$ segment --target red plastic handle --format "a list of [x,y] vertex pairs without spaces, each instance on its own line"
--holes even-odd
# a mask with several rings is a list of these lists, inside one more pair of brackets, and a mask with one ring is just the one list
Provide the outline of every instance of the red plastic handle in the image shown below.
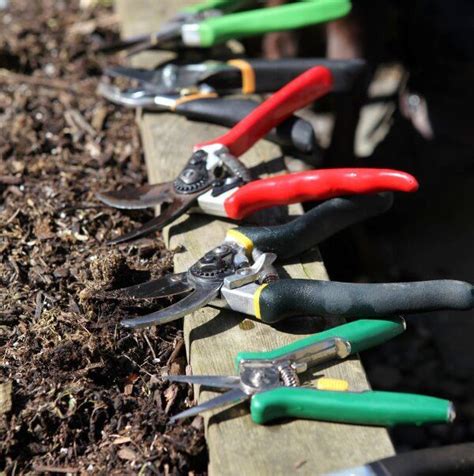
[[270,97],[225,134],[213,140],[196,145],[195,150],[207,145],[218,144],[225,145],[236,158],[242,155],[273,128],[289,117],[294,112],[308,105],[328,92],[332,89],[333,81],[331,70],[318,65],[305,72],[290,82]]
[[243,186],[225,200],[224,207],[228,217],[234,219],[241,219],[256,211],[269,207],[315,200],[323,200],[343,195],[374,193],[386,191],[415,192],[418,188],[418,181],[411,175],[404,172],[387,169],[344,168],[340,169],[328,169],[308,171],[278,176],[254,181]]

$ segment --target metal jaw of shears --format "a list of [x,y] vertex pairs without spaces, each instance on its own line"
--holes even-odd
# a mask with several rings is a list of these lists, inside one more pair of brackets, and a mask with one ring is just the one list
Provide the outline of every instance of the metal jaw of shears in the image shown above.
[[260,253],[256,251],[256,259],[249,259],[246,250],[237,243],[230,240],[208,252],[185,273],[174,274],[152,281],[109,293],[108,296],[114,298],[157,298],[183,294],[187,294],[183,299],[163,310],[138,318],[121,321],[124,327],[139,328],[168,323],[195,311],[210,303],[220,307],[229,307],[239,312],[252,313],[253,297],[259,286],[278,278],[278,274],[272,265],[276,259],[276,255],[272,253]]
[[[168,376],[164,377],[167,381],[200,385],[205,387],[229,391],[204,403],[184,411],[171,418],[170,422],[185,418],[229,404],[233,404],[249,399],[254,395],[281,387],[300,387],[300,379],[298,374],[305,372],[309,366],[315,366],[336,359],[343,359],[351,354],[351,345],[349,341],[336,337],[304,346],[275,359],[243,359],[239,361],[238,376]],[[346,389],[346,382],[325,379],[320,382],[320,387],[329,383],[332,387]]]
[[170,95],[158,95],[145,89],[139,88],[133,88],[121,89],[109,83],[102,82],[98,84],[97,93],[109,101],[120,106],[131,108],[141,108],[149,110],[162,111],[168,111],[173,107],[179,97],[174,94]]
[[197,204],[202,211],[212,213],[212,211],[221,207],[226,193],[234,188],[251,180],[249,172],[241,162],[229,153],[225,147],[219,144],[214,144],[200,148],[194,153],[175,181],[159,184],[147,185],[137,188],[127,188],[117,191],[96,195],[100,200],[110,206],[127,209],[139,209],[162,204],[162,213],[140,228],[117,238],[110,243],[118,243],[133,239],[155,230],[161,229],[168,224]]
[[[124,78],[138,83],[137,90],[145,91],[156,96],[183,94],[183,92],[204,93],[216,92],[213,88],[205,83],[207,78],[224,71],[230,71],[234,68],[225,63],[217,61],[206,61],[201,63],[182,65],[171,63],[165,64],[155,70],[140,69],[123,66],[116,66],[108,68],[103,72],[105,76],[111,78]],[[101,81],[100,85],[107,84]]]

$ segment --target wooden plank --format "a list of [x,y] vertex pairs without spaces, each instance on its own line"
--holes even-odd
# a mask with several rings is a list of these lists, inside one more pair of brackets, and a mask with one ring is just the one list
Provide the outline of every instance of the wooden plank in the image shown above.
[[[210,458],[209,474],[286,474],[296,472],[300,474],[319,474],[344,467],[357,465],[394,454],[387,432],[383,429],[305,421],[293,421],[265,427],[252,424],[244,404],[222,413],[204,417]],[[288,328],[277,330],[234,313],[213,308],[209,306],[185,318],[184,329],[188,359],[195,374],[234,374],[233,358],[240,350],[267,350],[290,342],[305,335],[321,330],[322,322],[308,319],[300,320],[299,336],[294,334]],[[142,135],[150,182],[159,182],[173,179],[188,159],[194,143],[215,137],[223,132],[224,128],[191,122],[170,114],[143,114],[138,120]],[[183,218],[165,230],[164,234],[171,249],[183,244],[186,251],[175,256],[175,268],[177,272],[185,270],[206,251],[221,242],[231,223],[205,216],[194,215]],[[148,0],[130,2],[119,0],[117,3],[126,34],[134,34],[156,28],[167,6],[166,16],[186,2],[160,2],[160,7]],[[283,267],[283,273],[295,278],[328,279],[324,266],[317,251],[313,251]],[[325,375],[348,379],[353,390],[362,390],[369,387],[361,363],[355,358],[322,371]],[[266,141],[262,141],[242,158],[250,166],[272,161],[271,171],[283,167],[278,148]],[[273,221],[282,215],[260,214],[259,220],[267,222]],[[301,213],[301,206],[293,206],[290,211],[291,215]],[[202,392],[199,396],[200,401],[208,399],[211,394]]]

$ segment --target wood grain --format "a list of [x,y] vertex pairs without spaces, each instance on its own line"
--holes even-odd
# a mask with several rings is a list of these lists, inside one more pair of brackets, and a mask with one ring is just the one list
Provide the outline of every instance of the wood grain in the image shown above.
[[[246,405],[242,404],[224,412],[205,416],[206,434],[210,458],[209,474],[269,475],[282,474],[320,474],[345,467],[357,465],[394,454],[393,447],[385,429],[306,421],[291,421],[263,427],[252,423]],[[323,321],[307,318],[277,330],[229,311],[221,310],[209,306],[185,318],[184,329],[188,359],[195,374],[234,374],[233,359],[239,350],[268,350],[322,329],[324,325]],[[225,130],[220,127],[191,122],[171,114],[142,114],[138,119],[151,183],[166,181],[174,178],[188,159],[194,143],[216,137]],[[175,272],[184,271],[212,247],[220,243],[232,224],[219,219],[200,215],[184,216],[165,230],[164,235],[171,249],[184,244],[185,251],[175,256]],[[177,9],[188,2],[139,0],[135,1],[117,0],[117,10],[122,20],[124,34],[129,35],[152,30]],[[284,167],[279,148],[265,141],[261,141],[241,159],[249,166],[259,166],[259,173],[282,171]],[[282,273],[295,278],[329,279],[318,252],[313,251],[284,266]],[[319,369],[317,374],[347,379],[354,390],[368,389],[368,385],[363,368],[357,359],[352,359],[326,369]],[[276,213],[262,213],[256,218],[260,222],[271,223],[285,218],[286,214],[297,215],[303,211],[298,205]],[[198,397],[201,402],[213,394],[203,391]],[[143,57],[133,60],[138,64],[146,64],[149,60]]]

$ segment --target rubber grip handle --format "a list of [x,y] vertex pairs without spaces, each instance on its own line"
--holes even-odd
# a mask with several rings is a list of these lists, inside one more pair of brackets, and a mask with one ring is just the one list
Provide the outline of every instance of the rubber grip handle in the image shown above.
[[351,355],[376,346],[404,332],[406,328],[405,320],[400,317],[392,317],[394,318],[376,319],[362,319],[334,327],[324,331],[296,341],[288,345],[280,347],[271,351],[263,352],[238,352],[235,362],[237,370],[242,360],[267,359],[272,360],[281,358],[304,347],[330,339],[339,338],[349,342],[351,347]]
[[237,39],[260,35],[271,32],[291,30],[308,26],[335,19],[346,15],[351,9],[351,3],[347,0],[308,0],[270,8],[262,8],[208,19],[199,24],[199,47],[210,47],[216,44],[232,39]]
[[427,423],[444,423],[452,421],[454,414],[452,403],[446,400],[433,397],[415,394],[375,391],[368,391],[359,393],[351,392],[320,391],[308,388],[281,387],[273,390],[254,395],[251,400],[251,416],[253,421],[259,424],[264,424],[279,418],[285,418],[289,417],[357,424],[385,426],[391,426],[399,424],[410,424],[419,425]]
[[244,235],[252,242],[254,247],[264,252],[272,252],[277,254],[280,259],[298,255],[323,241],[338,232],[354,224],[387,211],[393,203],[393,195],[387,192],[373,195],[335,198],[327,201],[315,207],[301,216],[290,222],[282,225],[255,227],[239,227],[235,230]]
[[[474,443],[464,443],[462,444],[424,449],[401,454],[380,460],[367,465],[375,475],[392,476],[418,476],[422,475],[439,476],[451,475],[450,476],[470,475],[474,474]],[[356,474],[347,472],[346,474]]]
[[332,74],[327,68],[315,67],[299,76],[262,103],[250,114],[225,134],[213,140],[194,146],[198,149],[206,145],[219,144],[226,146],[233,155],[237,157],[243,154],[274,127],[281,123],[296,111],[311,103],[328,92],[332,86]]
[[[184,102],[180,104],[175,108],[175,112],[186,117],[191,120],[203,121],[228,127],[232,127],[251,113],[258,107],[259,103],[248,99],[238,99],[207,98]],[[292,115],[267,133],[266,137],[267,139],[283,147],[291,148],[305,155],[312,155],[320,151],[318,146],[312,125],[307,121],[301,118]]]
[[275,206],[312,201],[324,200],[344,195],[367,194],[388,191],[415,192],[418,188],[418,183],[412,175],[399,171],[387,169],[368,169],[343,168],[335,169],[314,170],[272,177],[254,181],[242,186],[232,195],[223,202],[228,217],[234,219],[241,219],[259,210]]
[[261,292],[259,301],[261,320],[267,323],[273,323],[292,316],[311,315],[326,317],[370,318],[401,314],[418,313],[440,310],[467,310],[473,308],[473,286],[467,282],[451,280],[440,280],[398,283],[382,283],[372,284],[350,283],[297,279],[285,279],[268,284]]
[[255,93],[273,92],[279,89],[299,75],[313,67],[317,66],[321,66],[330,70],[333,76],[333,85],[332,92],[346,92],[351,90],[355,81],[366,70],[366,62],[360,59],[344,60],[335,60],[315,58],[284,58],[286,59],[272,60],[256,59],[247,61],[253,69],[255,76]]
[[210,10],[233,11],[252,3],[248,0],[207,0],[207,1],[193,5],[188,6],[182,10],[185,13],[201,13]]

